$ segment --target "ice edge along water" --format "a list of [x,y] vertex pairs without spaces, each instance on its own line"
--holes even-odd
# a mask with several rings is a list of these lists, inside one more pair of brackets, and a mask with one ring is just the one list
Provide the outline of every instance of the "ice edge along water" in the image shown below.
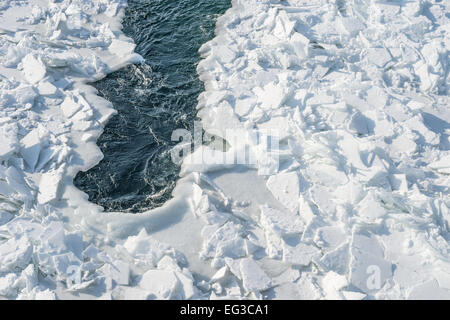
[[[125,64],[138,61],[132,42],[121,34],[119,21],[126,1],[64,1],[57,3],[36,0],[23,3],[8,1],[1,5],[2,49],[1,68],[2,143],[0,241],[0,296],[13,298],[73,298],[71,291],[86,297],[129,299],[218,298],[318,298],[333,299],[449,297],[449,217],[448,68],[448,8],[444,2],[428,6],[421,2],[337,1],[233,1],[233,6],[217,23],[217,37],[199,50],[204,58],[197,70],[207,89],[200,98],[198,108],[204,129],[219,135],[231,127],[242,130],[281,129],[278,170],[261,160],[254,169],[199,165],[185,158],[173,199],[161,208],[139,215],[118,213],[104,214],[71,184],[77,170],[87,170],[102,158],[95,141],[114,109],[84,83],[99,78]],[[270,177],[257,176],[257,171],[273,170]],[[240,147],[236,140],[229,153]],[[258,155],[258,144],[250,147]]]

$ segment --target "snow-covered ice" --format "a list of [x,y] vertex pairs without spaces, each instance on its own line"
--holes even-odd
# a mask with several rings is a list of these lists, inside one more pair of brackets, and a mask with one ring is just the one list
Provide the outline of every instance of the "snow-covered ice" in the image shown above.
[[[234,0],[232,8],[217,21],[216,37],[199,49],[203,59],[197,69],[206,90],[199,96],[198,114],[206,131],[225,138],[227,128],[252,133],[273,128],[279,130],[279,146],[270,153],[262,151],[256,140],[249,143],[258,161],[252,165],[199,164],[186,157],[173,197],[164,206],[142,214],[104,213],[101,208],[87,201],[87,196],[73,186],[72,179],[81,170],[88,170],[103,158],[95,141],[115,109],[86,84],[130,63],[138,63],[143,59],[134,52],[135,44],[120,31],[126,0],[63,0],[58,2],[43,0],[3,1],[0,7],[0,297],[22,299],[72,299],[76,298],[157,299],[291,298],[296,299],[450,299],[450,116],[448,95],[449,79],[449,2],[355,0],[349,1],[317,0]],[[240,148],[239,141],[228,141],[232,150]],[[274,166],[275,154],[280,166]]]

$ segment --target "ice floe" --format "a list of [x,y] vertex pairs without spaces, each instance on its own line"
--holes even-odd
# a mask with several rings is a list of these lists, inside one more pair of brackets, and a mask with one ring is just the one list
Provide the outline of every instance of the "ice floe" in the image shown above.
[[[265,197],[258,196],[262,191],[259,179],[254,178],[255,193],[245,191],[245,198],[236,193],[241,178],[226,167],[217,180],[224,193],[251,202],[244,208],[231,208],[248,214],[253,220],[233,222],[233,232],[227,235],[226,241],[234,241],[251,233],[253,244],[259,248],[250,255],[257,261],[275,260],[294,270],[301,270],[300,279],[267,290],[269,297],[286,297],[288,292],[293,298],[364,299],[413,298],[421,286],[448,293],[448,283],[442,280],[441,264],[448,266],[449,240],[446,214],[448,206],[448,120],[448,21],[443,15],[449,4],[435,3],[432,14],[421,2],[354,1],[350,2],[289,0],[285,1],[233,1],[233,8],[218,20],[218,36],[199,50],[205,58],[197,68],[206,88],[200,99],[200,114],[206,131],[217,129],[209,120],[234,111],[240,121],[236,128],[278,128],[280,133],[279,168],[268,171],[265,177]],[[399,230],[408,239],[415,239],[410,246],[395,249]],[[226,259],[230,270],[240,270],[230,259],[243,260],[242,253]],[[421,272],[420,280],[407,279],[406,273]],[[415,256],[422,256],[422,268],[415,264]],[[216,107],[218,99],[227,101],[220,110]],[[263,172],[264,161],[258,161],[258,171]],[[260,267],[271,275],[263,262]],[[240,280],[242,274],[231,271]],[[206,258],[219,259],[217,254]],[[250,175],[241,173],[244,179]]]
[[[83,297],[109,299],[224,299],[228,298],[361,299],[386,299],[449,298],[450,182],[448,87],[449,5],[445,1],[428,4],[418,1],[303,1],[235,0],[231,9],[217,21],[216,37],[199,49],[203,59],[197,70],[206,88],[199,98],[198,115],[206,132],[226,139],[226,130],[233,129],[250,135],[270,129],[279,131],[279,145],[268,153],[257,139],[247,139],[255,164],[199,163],[195,159],[213,159],[210,148],[203,146],[183,161],[181,177],[170,201],[161,208],[138,215],[105,212],[87,201],[87,196],[73,187],[72,180],[78,171],[90,169],[103,157],[95,142],[108,118],[115,112],[110,103],[98,97],[95,90],[87,84],[129,63],[137,63],[143,59],[133,52],[135,45],[119,31],[126,0],[7,1],[0,3],[0,297],[24,299],[49,299]],[[243,139],[230,140],[228,154],[243,148]]]

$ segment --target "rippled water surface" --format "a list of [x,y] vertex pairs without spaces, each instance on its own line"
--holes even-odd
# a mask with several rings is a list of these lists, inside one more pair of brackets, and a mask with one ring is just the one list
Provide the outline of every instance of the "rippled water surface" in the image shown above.
[[160,206],[169,199],[178,177],[179,167],[171,162],[170,150],[174,143],[170,141],[172,131],[178,128],[191,129],[195,116],[198,95],[203,91],[203,86],[196,73],[196,67],[199,61],[198,50],[202,44],[213,38],[216,19],[231,6],[230,0],[130,0],[123,25],[125,34],[134,39],[137,46],[135,50],[147,60],[144,65],[132,65],[112,74],[94,84],[102,96],[113,103],[118,112],[109,122],[97,143],[104,154],[104,158],[97,166],[86,172],[80,172],[75,179],[75,185],[88,194],[91,201],[104,207],[106,211],[119,211],[138,212]]

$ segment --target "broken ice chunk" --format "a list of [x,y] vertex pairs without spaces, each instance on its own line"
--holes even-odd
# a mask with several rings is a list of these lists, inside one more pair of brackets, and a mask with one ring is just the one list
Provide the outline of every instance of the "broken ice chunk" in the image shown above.
[[366,293],[372,293],[377,291],[382,288],[386,280],[392,277],[392,264],[388,261],[384,259],[384,251],[383,249],[374,235],[367,235],[354,232],[350,248],[350,282],[356,287]]
[[343,17],[340,19],[341,25],[341,29],[346,33],[351,36],[355,35],[365,28],[365,24],[359,19],[355,17]]
[[290,127],[288,119],[285,117],[271,117],[269,120],[262,123],[257,126],[259,130],[262,130],[278,136],[279,141],[281,141],[285,139],[290,137],[291,135]]
[[332,270],[340,274],[346,274],[348,269],[349,261],[349,243],[344,243],[344,244],[333,250],[324,255],[320,260],[320,266],[326,270]]
[[291,247],[286,245],[283,249],[283,261],[291,264],[295,266],[308,266],[314,258],[318,258],[320,255],[320,250],[313,246],[304,244],[299,242],[295,247]]
[[297,57],[301,58],[305,58],[308,54],[308,47],[310,40],[300,33],[296,32],[291,36],[291,44],[295,53]]
[[373,222],[387,214],[387,210],[382,206],[380,201],[373,191],[369,191],[365,198],[359,203],[358,208],[358,214],[369,222]]
[[272,193],[277,200],[293,213],[297,213],[299,206],[300,184],[299,178],[297,172],[289,172],[287,173],[281,173],[270,177],[267,182],[267,187]]
[[300,299],[305,300],[317,300],[323,297],[321,290],[315,279],[309,274],[305,273],[302,273],[302,275],[300,279],[297,283],[297,288]]
[[368,49],[367,57],[370,62],[374,64],[380,68],[384,67],[391,59],[391,56],[388,50],[380,47],[381,48],[372,48]]
[[38,82],[44,78],[46,74],[46,68],[40,57],[36,57],[31,53],[27,55],[22,59],[23,71],[26,80],[31,83],[34,84]]
[[351,291],[347,291],[343,290],[345,291],[341,291],[342,295],[344,296],[346,300],[361,300],[365,298],[366,296],[367,295],[359,292]]
[[267,206],[261,206],[261,214],[260,218],[261,224],[265,230],[269,230],[280,236],[296,234],[300,234],[303,230],[303,224],[299,216],[286,211],[282,211],[271,208]]
[[391,148],[394,153],[398,155],[405,154],[409,156],[410,156],[416,152],[417,146],[417,145],[414,140],[414,136],[410,133],[409,134],[407,133],[408,134],[403,134],[399,136],[392,141]]
[[44,204],[49,202],[58,198],[58,192],[62,176],[61,172],[55,170],[42,174],[39,186],[38,203]]
[[314,243],[320,247],[328,250],[332,250],[336,248],[342,244],[347,238],[344,231],[341,227],[335,226],[328,226],[317,229],[314,239]]
[[254,291],[258,292],[266,290],[270,288],[271,284],[271,280],[261,268],[253,259],[249,258],[245,258],[240,261],[240,272],[242,276],[243,284],[244,287],[247,292],[254,292]]
[[345,276],[341,275],[338,274],[332,271],[329,271],[322,280],[322,285],[325,292],[326,296],[325,298],[329,300],[341,300],[343,297],[341,292],[339,291],[348,285],[348,282]]
[[178,296],[179,292],[180,282],[176,276],[174,271],[168,270],[148,270],[142,277],[139,282],[139,286],[146,291],[151,294],[157,299],[181,299],[182,297]]
[[318,105],[330,104],[334,104],[335,102],[336,101],[334,96],[329,94],[325,92],[320,92],[318,93],[306,100],[306,104],[311,106]]
[[273,32],[275,36],[281,39],[285,39],[289,37],[292,33],[294,29],[295,25],[295,21],[291,21],[288,16],[286,12],[282,10],[281,9],[278,13],[276,20],[275,28],[274,28]]
[[114,39],[109,47],[109,50],[113,53],[121,57],[132,54],[134,50],[135,46],[135,44],[131,42]]
[[69,118],[71,117],[80,110],[83,106],[79,103],[77,103],[74,99],[74,97],[68,96],[67,96],[61,105],[61,109],[66,117]]
[[289,99],[291,95],[292,91],[292,87],[281,83],[275,84],[277,83],[269,83],[262,89],[258,87],[254,89],[255,94],[258,96],[258,100],[261,104],[261,108],[265,110],[277,109]]
[[9,156],[13,154],[16,150],[18,146],[17,131],[17,124],[3,124],[0,128],[0,159],[5,160],[9,158]]
[[246,256],[245,242],[241,235],[242,231],[242,226],[230,221],[220,227],[216,226],[206,227],[202,230],[204,241],[202,250],[200,254],[203,257],[219,258],[228,257],[237,258]]
[[307,170],[311,180],[315,183],[322,185],[327,185],[327,187],[332,188],[346,184],[349,180],[346,173],[340,170],[340,168],[335,165],[328,164],[319,162],[314,163],[310,164],[310,168]]
[[367,91],[367,102],[374,107],[382,108],[383,107],[387,104],[389,98],[387,94],[386,94],[384,90],[376,86],[374,86],[368,90]]
[[128,252],[138,261],[145,265],[155,266],[164,255],[170,252],[170,246],[166,244],[160,242],[149,236],[146,231],[144,227],[137,236],[129,236],[123,245]]
[[0,245],[0,272],[8,272],[18,268],[22,269],[29,264],[33,251],[33,247],[25,235],[18,239],[12,238]]
[[439,160],[437,161],[435,161],[429,164],[430,168],[434,169],[435,170],[440,173],[445,174],[450,174],[450,153]]
[[40,126],[40,127],[36,128],[31,131],[20,141],[22,146],[20,152],[25,161],[30,168],[34,171],[35,167],[37,163],[42,146],[45,146],[47,143],[47,136],[48,132],[44,127]]
[[408,300],[430,300],[428,299],[437,300],[450,300],[450,290],[445,289],[440,287],[438,282],[434,279],[433,279],[425,283],[418,285],[412,289],[408,296]]
[[425,142],[430,144],[435,145],[439,144],[440,140],[440,136],[434,132],[428,129],[424,123],[425,122],[423,116],[420,114],[410,118],[404,122],[406,126],[412,129],[420,134],[424,138]]
[[39,83],[38,88],[37,88],[40,95],[45,95],[47,96],[54,95],[56,94],[58,89],[49,81],[47,81]]
[[254,107],[256,104],[256,98],[252,97],[247,97],[245,98],[236,100],[235,109],[236,114],[242,117],[247,115]]
[[390,174],[389,180],[391,184],[392,190],[395,190],[403,194],[405,194],[408,190],[408,182],[405,174],[392,174],[391,176]]
[[193,283],[194,281],[192,275],[188,272],[190,271],[184,272],[184,269],[183,272],[179,271],[176,271],[175,274],[181,285],[181,286],[180,290],[182,295],[182,299],[186,299],[185,300],[193,298],[196,292],[196,290]]
[[149,300],[153,297],[154,297],[152,294],[145,290],[135,287],[128,287],[130,288],[126,288],[123,295],[123,299],[126,300]]
[[112,279],[113,280],[119,285],[128,285],[129,283],[130,268],[128,264],[122,261],[118,260],[116,261],[115,261],[111,264],[105,264],[101,269],[102,273],[107,277]]
[[420,89],[424,91],[428,91],[433,89],[436,85],[439,79],[439,75],[429,72],[429,68],[428,64],[427,64],[421,60],[418,61],[418,62],[413,65],[415,74],[419,76],[420,80]]
[[227,64],[233,62],[236,58],[237,54],[226,45],[221,45],[214,48],[212,50],[212,55],[223,64]]
[[228,266],[225,266],[221,268],[212,276],[210,281],[213,282],[220,282],[225,278],[228,273]]
[[357,111],[352,115],[348,128],[350,129],[349,130],[353,131],[359,135],[367,135],[373,133],[373,126],[374,128],[373,121],[372,121],[363,115],[358,111]]
[[9,273],[4,276],[0,278],[0,296],[8,297],[9,296],[14,296],[17,294],[17,290],[13,284],[17,283],[18,277],[15,273]]

